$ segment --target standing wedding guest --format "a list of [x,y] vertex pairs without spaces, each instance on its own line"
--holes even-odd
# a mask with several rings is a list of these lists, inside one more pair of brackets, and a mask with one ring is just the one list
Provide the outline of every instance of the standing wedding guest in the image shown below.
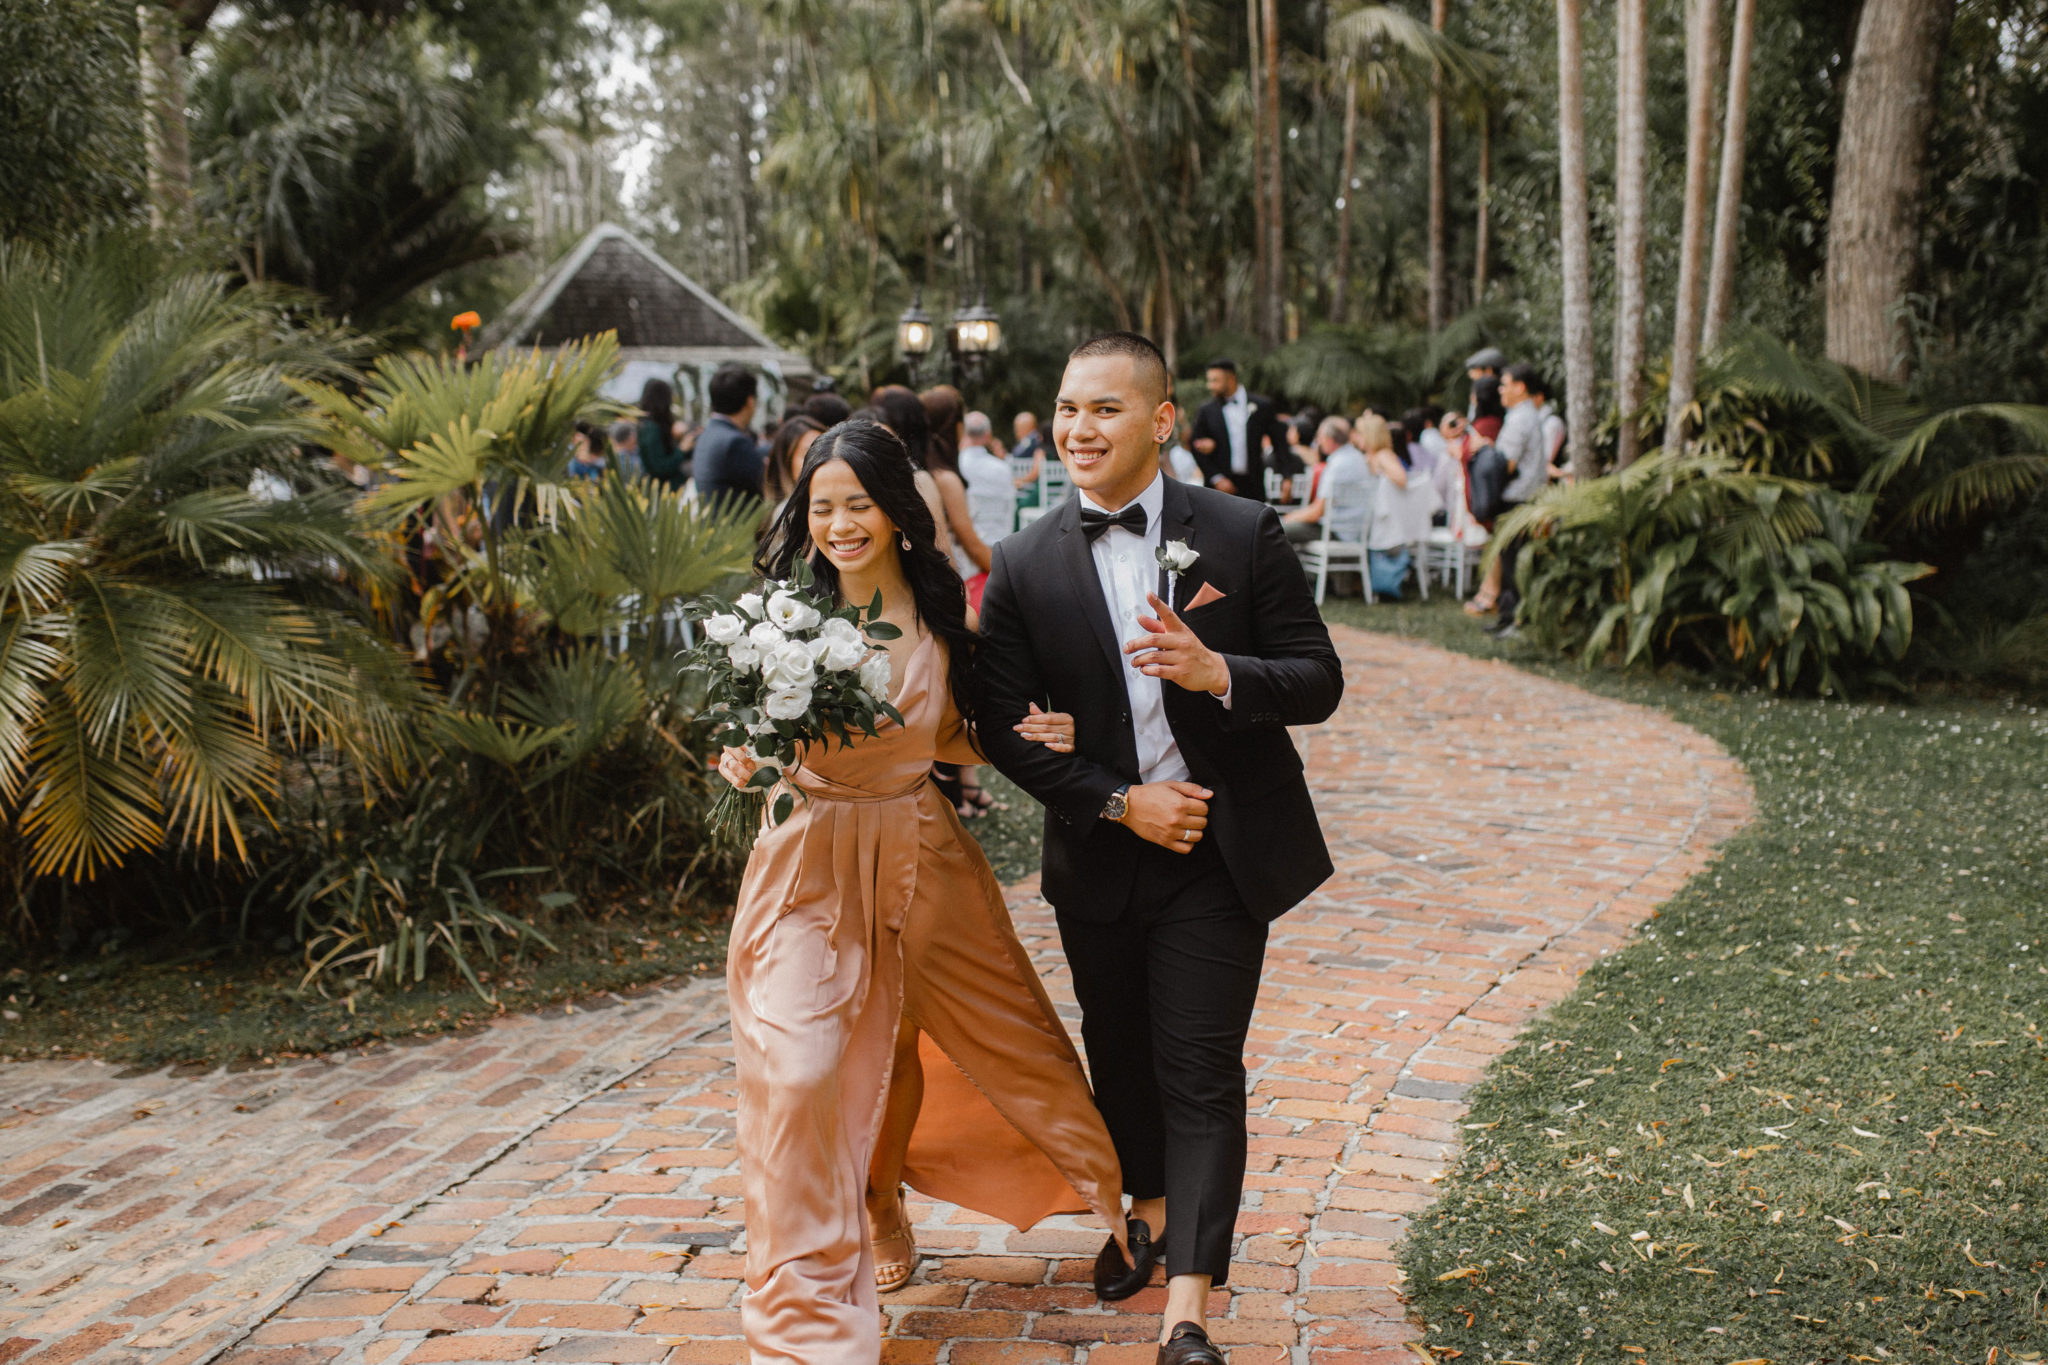
[[723,499],[762,498],[765,457],[750,431],[757,407],[757,380],[749,370],[737,365],[725,365],[713,374],[706,388],[713,415],[695,441],[694,475],[698,496],[707,502]]
[[820,423],[823,429],[828,429],[851,416],[851,406],[845,398],[833,390],[815,391],[807,397],[802,407],[803,414]]
[[567,473],[570,479],[595,481],[603,477],[607,464],[603,438],[595,427],[585,421],[577,421],[573,429]]
[[1192,446],[1208,487],[1262,502],[1265,496],[1264,471],[1274,466],[1275,452],[1284,451],[1285,443],[1271,400],[1250,393],[1239,381],[1234,360],[1219,357],[1209,363],[1204,375],[1211,398],[1196,413]]
[[635,482],[644,477],[646,472],[639,454],[640,423],[630,419],[618,419],[609,426],[613,460],[621,478]]
[[954,548],[942,495],[936,480],[930,470],[931,446],[929,420],[924,406],[915,392],[900,384],[878,387],[872,395],[872,411],[903,443],[915,471],[916,484],[935,521],[938,544],[950,561]]
[[[839,604],[865,605],[880,594],[883,619],[902,633],[887,645],[888,693],[903,721],[840,746],[811,748],[784,779],[803,795],[785,822],[761,831],[744,874],[729,940],[727,968],[747,1242],[741,1324],[754,1365],[878,1365],[882,1344],[877,1280],[892,1288],[908,1280],[918,1258],[898,1182],[1025,1229],[1052,1212],[1093,1210],[1124,1243],[1118,1162],[1074,1048],[1010,922],[1002,887],[928,777],[936,757],[975,761],[974,650],[961,584],[934,541],[935,524],[913,481],[905,447],[885,426],[855,419],[818,439],[756,567],[765,578],[785,579],[800,558]],[[1071,718],[1028,714],[1011,721],[1017,741],[1071,750]],[[719,771],[736,786],[757,771],[749,754],[727,748]]]
[[[1224,1365],[1205,1331],[1211,1290],[1226,1283],[1247,1163],[1245,1044],[1259,987],[1269,923],[1307,897],[1333,870],[1288,726],[1321,723],[1344,693],[1340,661],[1271,507],[1165,479],[1157,464],[1176,417],[1165,359],[1149,339],[1127,331],[1090,338],[1072,353],[1057,396],[1053,444],[1074,478],[1078,496],[998,545],[986,598],[977,676],[983,752],[1046,807],[1042,876],[1070,966],[1097,1095],[1133,1201],[1127,1246],[1110,1239],[1094,1266],[1097,1295],[1115,1302],[1140,1292],[1162,1260],[1168,1279],[1160,1331],[1159,1365]],[[1046,705],[1075,714],[1073,753],[1032,744],[1004,728]]]
[[673,390],[665,380],[649,379],[644,383],[638,406],[641,412],[635,446],[638,461],[645,475],[673,487],[680,488],[690,475],[685,455],[678,442],[680,426],[673,411]]
[[763,475],[763,496],[770,509],[762,534],[781,510],[797,481],[805,457],[815,439],[827,429],[822,423],[806,414],[800,413],[789,417],[778,427],[770,444]]
[[964,579],[987,571],[989,552],[975,525],[958,463],[960,427],[965,411],[960,393],[949,385],[938,385],[917,396],[926,413],[929,432],[925,465],[938,491],[955,563]]

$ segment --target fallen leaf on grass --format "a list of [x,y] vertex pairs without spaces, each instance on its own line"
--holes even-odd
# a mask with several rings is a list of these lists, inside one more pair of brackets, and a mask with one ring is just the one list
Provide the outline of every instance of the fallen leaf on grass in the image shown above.
[[1474,1266],[1464,1266],[1439,1275],[1435,1277],[1437,1282],[1443,1282],[1454,1281],[1484,1275],[1485,1271],[1482,1267]]

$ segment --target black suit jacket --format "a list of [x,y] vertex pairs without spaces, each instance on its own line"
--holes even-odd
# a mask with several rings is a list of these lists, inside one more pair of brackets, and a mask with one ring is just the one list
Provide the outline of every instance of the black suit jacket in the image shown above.
[[1231,447],[1221,401],[1212,397],[1197,411],[1191,440],[1212,439],[1216,445],[1207,455],[1190,445],[1207,483],[1212,484],[1218,476],[1231,476],[1239,495],[1260,501],[1266,497],[1263,470],[1274,467],[1284,474],[1296,472],[1283,428],[1271,398],[1247,393],[1250,409],[1247,418],[1246,433],[1248,474],[1238,477],[1231,468]]
[[[1165,714],[1194,781],[1212,790],[1208,831],[1246,907],[1268,921],[1298,904],[1334,871],[1287,726],[1319,723],[1334,711],[1344,690],[1339,660],[1276,514],[1260,504],[1166,480],[1162,541],[1185,540],[1201,557],[1177,582],[1174,605],[1195,635],[1229,660],[1233,705],[1164,682]],[[1140,840],[1100,814],[1116,787],[1141,781],[1121,649],[1079,520],[1080,498],[1070,497],[1051,513],[997,544],[982,607],[982,645],[977,657],[977,734],[991,762],[1047,807],[1042,889],[1059,911],[1094,920],[1114,920],[1128,903]],[[1023,739],[1011,729],[1033,702],[1076,716],[1076,752],[1064,755]],[[1206,583],[1225,595],[1198,608],[1185,608]]]

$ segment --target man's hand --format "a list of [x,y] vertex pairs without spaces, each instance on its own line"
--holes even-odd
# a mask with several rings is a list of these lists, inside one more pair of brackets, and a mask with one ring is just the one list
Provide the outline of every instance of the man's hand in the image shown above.
[[1218,475],[1212,480],[1211,485],[1215,490],[1228,494],[1234,494],[1238,491],[1235,482],[1228,475]]
[[1144,840],[1182,854],[1190,853],[1203,836],[1208,820],[1208,799],[1214,795],[1211,791],[1191,782],[1169,781],[1133,786],[1128,790],[1126,812],[1120,823]]
[[1215,439],[1208,437],[1197,437],[1193,444],[1195,452],[1206,455],[1212,453],[1216,447]]
[[1221,655],[1207,647],[1157,594],[1146,594],[1156,617],[1139,616],[1138,623],[1147,633],[1124,644],[1124,653],[1131,656],[1132,665],[1148,676],[1170,680],[1188,690],[1222,696],[1230,690],[1231,680],[1227,663]]

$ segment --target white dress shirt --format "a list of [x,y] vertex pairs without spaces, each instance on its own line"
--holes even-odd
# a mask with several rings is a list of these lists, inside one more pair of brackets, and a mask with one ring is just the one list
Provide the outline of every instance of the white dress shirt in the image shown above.
[[1224,400],[1221,406],[1230,445],[1230,470],[1241,477],[1249,472],[1247,432],[1249,412],[1249,394],[1240,383],[1228,399]]
[[[1135,501],[1146,512],[1146,535],[1137,537],[1115,524],[1098,536],[1090,548],[1115,635],[1120,644],[1146,633],[1137,618],[1152,615],[1146,594],[1158,592],[1161,573],[1155,556],[1160,540],[1165,478],[1159,475]],[[1164,680],[1146,675],[1129,664],[1129,656],[1121,656],[1142,783],[1190,780],[1190,772],[1182,757],[1165,713],[1163,697]],[[1085,490],[1080,491],[1083,509],[1109,512]]]

